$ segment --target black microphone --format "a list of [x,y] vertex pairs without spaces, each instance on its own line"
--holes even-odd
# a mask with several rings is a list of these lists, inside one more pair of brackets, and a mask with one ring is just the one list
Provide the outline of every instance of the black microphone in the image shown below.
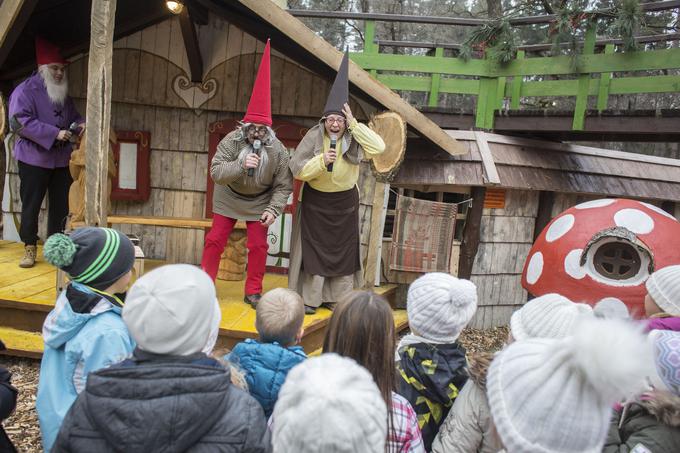
[[[261,140],[257,139],[253,142],[252,146],[255,154],[259,156],[261,144]],[[247,176],[252,177],[254,174],[254,168],[249,168],[247,172]]]
[[[331,135],[330,138],[330,150],[335,150],[336,148],[337,143],[337,139],[336,135]],[[332,162],[327,165],[327,170],[328,172],[332,172],[333,168],[333,162]]]

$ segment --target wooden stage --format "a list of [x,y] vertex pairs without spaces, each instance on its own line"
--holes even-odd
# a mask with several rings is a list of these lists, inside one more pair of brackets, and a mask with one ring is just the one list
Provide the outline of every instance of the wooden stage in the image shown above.
[[[45,317],[52,308],[56,299],[56,269],[42,259],[42,248],[37,249],[39,259],[34,268],[22,269],[17,265],[23,253],[23,244],[0,240],[0,337],[8,349],[5,354],[38,358],[42,355],[43,345],[40,331]],[[256,338],[255,321],[255,310],[243,302],[243,281],[216,281],[222,315],[220,334],[216,348],[231,348],[238,342],[246,338]],[[304,322],[305,333],[301,344],[309,355],[321,347],[331,312],[324,308],[320,308],[315,315],[306,315]],[[286,275],[266,274],[264,282],[264,290],[287,286],[287,279]],[[406,310],[394,310],[395,323],[398,331],[407,327]],[[393,284],[374,289],[391,299],[396,289]],[[148,271],[165,263],[159,260],[145,260],[145,270]]]

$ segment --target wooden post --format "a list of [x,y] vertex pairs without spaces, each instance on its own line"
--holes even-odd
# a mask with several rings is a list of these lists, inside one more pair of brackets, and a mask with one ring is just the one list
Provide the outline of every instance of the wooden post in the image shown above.
[[87,125],[85,133],[86,147],[86,179],[84,196],[85,202],[85,224],[106,226],[108,202],[107,181],[112,81],[112,50],[116,0],[92,0],[90,42],[88,64],[88,79],[86,117]]
[[[376,45],[374,41],[375,39],[375,21],[365,21],[364,41],[364,46],[363,53],[371,55],[379,53],[379,46]],[[377,70],[373,69],[368,72],[373,78],[377,79]]]
[[458,278],[470,279],[474,262],[479,246],[481,221],[483,210],[486,187],[472,187],[471,191],[472,203],[472,207],[468,209],[464,228],[459,260],[458,273]]
[[[585,126],[585,117],[588,101],[591,76],[589,73],[578,75],[578,85],[577,94],[572,127],[573,130],[583,130]],[[596,25],[591,23],[586,32],[583,54],[588,55],[593,54],[596,40]]]
[[376,180],[372,205],[370,229],[368,243],[368,250],[366,264],[364,271],[364,287],[369,289],[375,286],[377,272],[380,266],[380,262],[385,215],[385,206],[386,192],[389,188],[389,185]]
[[[520,108],[521,90],[523,79],[523,75],[514,75],[511,84],[511,92],[512,90],[510,109],[516,110]],[[517,54],[516,60],[520,60],[524,59],[525,55],[525,51],[519,50]]]
[[552,218],[552,211],[555,197],[555,193],[551,191],[541,191],[539,195],[538,209],[534,227],[533,240],[535,241],[542,231],[545,228]]
[[[439,91],[440,90],[441,74],[437,73],[433,73],[431,76],[430,92],[429,95],[428,106],[432,107],[436,107],[438,105]],[[442,47],[437,47],[435,50],[435,57],[440,58],[444,56]]]
[[[601,74],[600,78],[597,101],[597,108],[600,113],[607,108],[609,94],[612,76],[611,72]],[[613,54],[615,49],[613,44],[606,44],[604,52],[605,55]]]

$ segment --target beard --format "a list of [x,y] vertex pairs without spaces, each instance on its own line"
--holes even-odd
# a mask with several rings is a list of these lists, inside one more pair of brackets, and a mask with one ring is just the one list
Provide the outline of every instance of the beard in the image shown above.
[[44,83],[49,99],[55,104],[60,106],[63,105],[68,94],[68,79],[65,71],[61,81],[57,82],[53,77],[47,65],[42,65],[38,67],[38,71]]
[[[254,169],[254,173],[253,177],[246,177],[245,180],[247,185],[251,185],[260,184],[263,179],[263,174],[268,165],[268,160],[269,156],[263,144],[260,149],[258,154],[260,158],[259,165]],[[250,143],[248,147],[243,148],[239,154],[239,160],[243,161],[248,153],[256,153],[251,144]]]

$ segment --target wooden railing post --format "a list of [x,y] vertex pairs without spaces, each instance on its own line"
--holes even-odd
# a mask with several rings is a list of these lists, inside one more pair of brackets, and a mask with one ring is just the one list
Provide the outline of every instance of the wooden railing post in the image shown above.
[[[432,107],[436,107],[438,104],[439,90],[440,88],[441,74],[437,73],[433,73],[431,77],[430,93],[429,94],[428,106]],[[443,48],[437,47],[435,50],[435,57],[443,57]]]
[[[368,55],[371,55],[379,53],[379,47],[375,43],[375,21],[371,20],[365,21],[364,40],[364,47],[363,52]],[[368,71],[373,78],[377,78],[377,70],[371,69]]]
[[492,129],[494,124],[494,114],[497,107],[497,98],[498,80],[494,77],[480,77],[479,89],[476,106],[476,112],[475,127],[488,130]]
[[[585,114],[587,109],[589,88],[591,77],[591,73],[583,73],[578,78],[578,85],[576,102],[572,127],[573,130],[583,130],[585,125]],[[591,22],[588,27],[586,34],[583,52],[584,55],[594,54],[595,41],[596,35],[596,22]]]
[[92,0],[90,43],[88,61],[88,79],[86,117],[87,125],[85,133],[86,147],[86,178],[84,195],[85,203],[85,224],[106,226],[108,202],[107,180],[112,80],[112,47],[116,4],[116,0]]
[[[607,73],[602,73],[600,79],[597,102],[597,108],[600,113],[607,108],[612,72]],[[607,44],[605,47],[604,54],[613,54],[615,49],[614,48],[614,44]]]
[[[523,76],[519,75],[514,75],[511,84],[511,96],[510,109],[516,110],[520,108],[521,88],[523,80]],[[518,50],[516,60],[520,60],[524,59],[525,55],[525,50]]]

